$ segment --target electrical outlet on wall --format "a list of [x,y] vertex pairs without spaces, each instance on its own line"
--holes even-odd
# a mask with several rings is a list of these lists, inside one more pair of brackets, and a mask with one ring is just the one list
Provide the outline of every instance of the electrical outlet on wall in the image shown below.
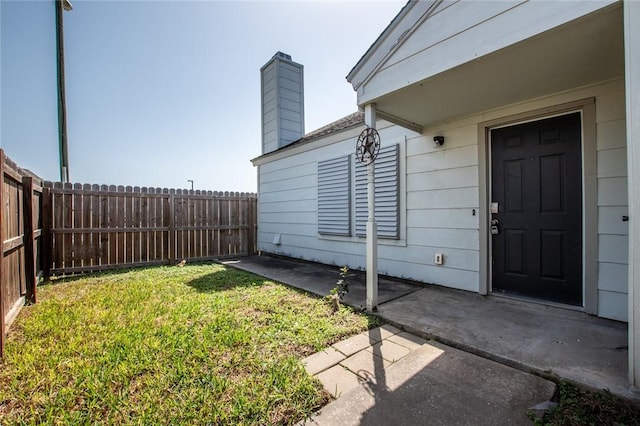
[[444,257],[442,253],[437,253],[435,254],[435,258],[434,260],[436,265],[443,265],[444,263]]

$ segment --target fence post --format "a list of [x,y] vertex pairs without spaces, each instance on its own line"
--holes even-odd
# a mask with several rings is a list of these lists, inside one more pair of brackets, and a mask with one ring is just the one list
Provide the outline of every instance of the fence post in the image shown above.
[[253,248],[254,254],[259,254],[258,245],[258,225],[259,227],[258,220],[258,199],[256,195],[252,200],[253,206],[252,210],[253,220],[252,230],[253,232]]
[[169,195],[168,199],[170,216],[169,217],[169,229],[168,242],[169,246],[168,249],[169,264],[172,264],[176,262],[175,256],[176,254],[176,241],[175,218],[175,192],[172,191]]
[[51,182],[45,182],[42,194],[42,208],[41,212],[42,224],[42,231],[41,254],[44,280],[45,282],[50,280],[53,260],[53,248],[51,231],[52,225],[52,201]]
[[4,179],[5,156],[4,151],[0,148],[0,246],[1,244],[0,253],[0,330],[0,357],[4,357],[5,329],[5,321],[4,290],[5,285],[4,278],[4,239],[5,241],[4,230],[5,212],[4,187],[5,177]]
[[33,178],[29,176],[25,176],[22,180],[23,192],[23,201],[24,245],[25,266],[26,292],[26,303],[36,303],[36,283],[34,239],[33,212]]
[[247,252],[250,257],[255,254],[254,248],[255,246],[255,224],[256,222],[254,216],[255,208],[254,203],[254,199],[251,195],[247,195],[248,203],[247,202],[248,208],[248,239],[247,243],[248,245]]

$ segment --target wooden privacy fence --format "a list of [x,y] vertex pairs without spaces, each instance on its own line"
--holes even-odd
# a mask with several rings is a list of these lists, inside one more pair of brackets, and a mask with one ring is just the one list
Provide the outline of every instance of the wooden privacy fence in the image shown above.
[[37,282],[42,273],[42,220],[41,211],[43,199],[40,181],[28,172],[21,169],[4,155],[4,151],[0,149],[0,173],[2,187],[0,193],[0,240],[2,244],[2,254],[0,258],[0,313],[2,313],[0,339],[0,356],[4,356],[4,339],[6,331],[24,304],[36,302],[36,288]]
[[136,266],[177,263],[183,260],[193,261],[232,256],[252,255],[256,251],[256,211],[257,199],[256,194],[164,189],[98,185],[65,184],[46,182],[44,186],[44,207],[50,226],[46,226],[50,258],[44,263],[48,268],[44,274],[64,274],[111,269],[126,266]]
[[233,256],[251,255],[256,252],[257,212],[257,198],[255,194],[114,186],[67,184],[44,182],[30,172],[22,169],[5,156],[4,151],[0,149],[0,241],[2,245],[0,260],[0,357],[4,355],[4,342],[6,332],[23,305],[36,302],[36,286],[41,277],[118,268],[202,260]]

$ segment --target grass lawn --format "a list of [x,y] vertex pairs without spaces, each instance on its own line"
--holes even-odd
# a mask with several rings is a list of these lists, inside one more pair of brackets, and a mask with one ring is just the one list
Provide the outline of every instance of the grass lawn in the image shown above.
[[301,363],[303,358],[345,337],[378,325],[377,320],[344,308],[334,314],[326,302],[254,275],[216,265],[199,265],[159,267],[62,279],[39,288],[39,303],[24,308],[9,332],[5,357],[0,368],[0,424],[293,424],[328,402],[328,397],[316,381],[306,373]]

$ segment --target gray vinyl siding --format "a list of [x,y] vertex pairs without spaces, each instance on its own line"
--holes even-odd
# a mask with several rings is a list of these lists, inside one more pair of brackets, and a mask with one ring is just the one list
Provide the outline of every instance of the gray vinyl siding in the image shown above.
[[[378,231],[378,237],[395,239],[399,239],[399,210],[400,206],[399,193],[399,144],[381,149],[374,163],[375,171],[375,219]],[[366,236],[366,224],[368,216],[367,167],[357,161],[355,176],[355,191],[356,235],[362,237]]]
[[318,162],[317,172],[318,190],[318,233],[326,235],[338,235],[349,236],[351,233],[351,212],[350,208],[351,202],[351,193],[350,189],[351,175],[350,156],[344,156],[339,158]]
[[278,74],[279,112],[279,133],[278,147],[281,148],[300,138],[304,135],[303,92],[303,85],[302,66],[282,61],[279,64]]
[[262,135],[262,154],[269,153],[290,144],[304,135],[304,117],[303,66],[280,58],[275,58],[265,65],[261,71]]
[[277,115],[276,86],[276,62],[271,62],[262,72],[261,78],[262,84],[262,152],[265,153],[275,151],[278,147]]

